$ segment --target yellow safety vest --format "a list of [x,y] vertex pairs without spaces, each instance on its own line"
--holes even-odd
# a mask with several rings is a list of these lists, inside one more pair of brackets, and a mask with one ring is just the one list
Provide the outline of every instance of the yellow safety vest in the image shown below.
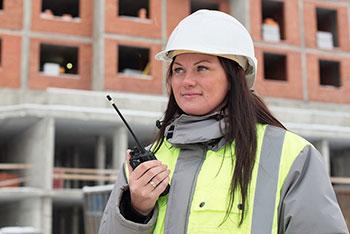
[[[180,200],[177,205],[182,205],[189,206],[188,216],[186,219],[187,224],[177,224],[178,220],[171,220],[171,225],[185,225],[187,234],[224,233],[260,233],[256,230],[266,229],[270,229],[272,233],[277,233],[278,205],[280,201],[280,191],[291,167],[295,159],[305,146],[311,144],[304,139],[290,132],[275,128],[267,125],[257,124],[257,144],[256,159],[248,192],[246,212],[244,222],[239,227],[240,215],[239,205],[240,203],[240,194],[236,191],[233,207],[228,219],[223,223],[227,208],[230,184],[233,170],[233,166],[231,161],[234,156],[234,144],[223,147],[217,151],[207,150],[199,171],[194,188],[192,200],[189,204],[182,204]],[[169,167],[171,171],[170,177],[172,178],[181,150],[172,146],[169,142],[165,141],[157,152],[156,157]],[[169,196],[159,197],[157,204],[158,210],[157,221],[153,233],[158,234],[167,233],[166,216]],[[265,201],[259,201],[259,198],[266,196],[269,204],[265,204]],[[270,151],[274,146],[278,152],[273,155]],[[269,128],[273,129],[272,134],[265,131]],[[267,218],[268,222],[262,220],[267,216],[272,216]],[[271,191],[265,191],[273,189],[273,196],[270,195]],[[280,141],[280,145],[276,146],[276,141]],[[272,188],[264,189],[266,185]],[[272,184],[263,184],[267,181]],[[263,231],[261,233],[270,233]],[[261,155],[265,155],[263,159]],[[264,180],[260,182],[259,179]]]

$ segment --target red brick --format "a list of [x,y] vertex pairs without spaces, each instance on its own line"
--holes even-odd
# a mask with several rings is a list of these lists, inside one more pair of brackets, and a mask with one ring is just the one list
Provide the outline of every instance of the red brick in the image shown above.
[[33,0],[32,3],[33,7],[32,8],[32,30],[34,31],[49,32],[53,32],[66,34],[79,35],[92,35],[93,9],[93,0],[80,0],[80,19],[77,23],[73,21],[71,22],[64,21],[58,17],[56,17],[53,19],[46,19],[41,17],[41,0]]
[[[189,0],[178,0],[174,1],[168,1],[167,4],[167,34],[169,37],[171,33],[178,23],[190,13],[190,4]],[[176,12],[176,14],[173,13]]]
[[262,17],[262,4],[261,0],[250,0],[250,10],[249,14],[255,17],[249,17],[250,21],[250,32],[254,40],[259,41],[263,40],[262,39],[261,31]]
[[20,29],[22,28],[23,8],[23,0],[4,0],[3,2],[3,6],[4,6],[2,11],[0,11],[0,28],[16,29]]
[[20,60],[21,53],[21,37],[3,34],[0,34],[0,38],[2,42],[1,56],[0,73],[0,87],[16,88],[20,88],[20,73],[21,67],[20,69],[21,59]]
[[316,47],[316,33],[317,29],[316,16],[315,8],[313,4],[307,2],[305,3],[304,4],[304,31],[305,43],[307,47]]
[[[189,0],[178,0],[174,1],[168,1],[167,4],[167,36],[170,36],[171,33],[178,23],[184,18],[190,14],[191,10],[191,1]],[[228,0],[209,0],[209,2],[218,3],[219,5],[219,10],[228,13],[230,13],[230,5]]]
[[124,34],[132,36],[138,36],[154,38],[161,38],[161,26],[162,20],[161,15],[161,0],[150,0],[150,19],[141,20],[136,17],[118,17],[118,0],[105,0],[106,5],[105,6],[105,31],[111,33]]

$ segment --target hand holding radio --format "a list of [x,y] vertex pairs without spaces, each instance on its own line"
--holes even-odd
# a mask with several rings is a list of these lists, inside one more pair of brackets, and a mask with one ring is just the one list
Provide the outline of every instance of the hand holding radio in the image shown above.
[[[133,170],[130,164],[128,164],[129,168],[129,187],[130,193],[131,203],[133,207],[137,212],[146,216],[153,210],[157,200],[161,193],[165,190],[168,185],[169,181],[169,176],[170,172],[166,165],[162,164],[160,160],[151,160],[142,163]],[[129,162],[131,157],[129,153],[128,158]]]
[[[112,99],[108,94],[107,97],[108,101],[109,100],[116,111],[133,137],[135,141],[137,146],[131,151],[130,152],[130,156],[129,163],[132,169],[134,169],[130,171],[136,170],[138,170],[137,169],[139,165],[149,161],[156,160],[158,161],[155,156],[151,151],[145,149],[140,143],[132,130],[115,104]],[[170,187],[168,183],[166,187],[164,190],[160,195],[161,196],[168,194]],[[150,185],[154,187],[154,189],[157,189],[158,185],[157,183],[152,180],[149,181]],[[143,168],[144,170],[148,168]],[[143,172],[145,173],[149,172],[147,171],[148,172]],[[150,170],[152,169],[147,169]]]

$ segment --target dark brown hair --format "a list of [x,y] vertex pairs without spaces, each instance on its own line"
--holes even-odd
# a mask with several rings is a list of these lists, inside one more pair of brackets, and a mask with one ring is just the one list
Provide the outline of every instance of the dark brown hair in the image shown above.
[[[249,185],[256,156],[257,143],[256,128],[256,123],[268,124],[286,129],[271,113],[263,101],[252,91],[248,88],[243,69],[235,62],[226,58],[218,57],[220,63],[224,70],[230,86],[226,99],[225,112],[227,115],[225,119],[227,128],[223,129],[226,142],[230,143],[235,142],[235,158],[232,157],[232,164],[235,160],[235,165],[232,176],[230,190],[230,196],[228,208],[223,222],[227,219],[232,209],[234,200],[234,193],[236,190],[240,191],[242,202],[240,206],[241,214],[240,224],[242,224],[244,219]],[[154,152],[158,150],[163,142],[165,129],[173,120],[174,116],[184,113],[177,104],[171,88],[170,88],[168,105],[164,115],[163,121],[156,139],[156,146]],[[167,83],[171,79],[173,62],[169,67],[167,78]]]

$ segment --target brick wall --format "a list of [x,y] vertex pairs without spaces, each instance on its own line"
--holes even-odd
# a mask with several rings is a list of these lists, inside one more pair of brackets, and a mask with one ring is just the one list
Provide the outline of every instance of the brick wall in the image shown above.
[[162,66],[160,62],[155,60],[151,60],[151,74],[149,77],[133,76],[123,74],[119,73],[117,68],[118,66],[118,45],[149,48],[150,50],[150,58],[154,58],[156,53],[161,50],[160,44],[155,44],[139,42],[134,42],[119,40],[113,40],[110,39],[106,40],[105,49],[106,54],[105,61],[105,88],[108,90],[117,90],[140,93],[161,94],[162,92]]
[[[310,0],[300,1],[275,1],[283,4],[283,10],[284,22],[281,28],[284,32],[284,38],[279,43],[264,41],[262,37],[262,0],[250,0],[250,30],[255,42],[258,67],[256,89],[261,95],[281,98],[307,100],[322,102],[350,103],[349,72],[347,68],[350,60],[349,9],[348,1],[344,0],[332,1]],[[164,94],[162,64],[152,58],[161,49],[164,42],[164,35],[169,35],[179,21],[189,14],[191,10],[191,0],[176,0],[167,1],[166,10],[162,5],[163,0],[149,0],[148,18],[144,19],[137,17],[127,17],[119,15],[119,0],[105,0],[104,59],[105,69],[104,85],[105,89],[118,91],[157,94]],[[92,34],[93,28],[94,0],[80,0],[80,20],[68,21],[59,18],[48,19],[42,16],[41,8],[42,0],[32,0],[32,8],[31,25],[29,35],[30,44],[28,88],[39,89],[44,89],[51,86],[58,87],[84,89],[91,89],[93,62],[92,44],[94,40]],[[0,68],[1,80],[0,86],[16,88],[20,86],[21,43],[23,19],[23,0],[4,0],[4,10],[0,12],[0,35],[3,41],[2,64]],[[39,72],[39,42],[48,42],[56,44],[79,46],[79,75],[46,76]],[[125,75],[118,72],[118,45],[125,45],[150,48],[151,75],[147,77]],[[316,42],[317,22],[316,8],[328,9],[336,12],[338,46],[333,49],[319,49]],[[264,78],[263,53],[281,54],[286,56],[287,66],[287,81],[269,80]],[[341,87],[320,85],[319,59],[340,61]],[[228,0],[210,0],[211,3],[217,3],[221,11],[230,12],[231,7]],[[166,16],[166,27],[161,19]],[[13,31],[9,36],[8,29]]]
[[[310,52],[307,56],[307,62],[308,84],[308,91],[310,100],[315,101],[327,102],[344,103],[350,103],[350,59],[347,57],[337,55],[327,54],[319,55],[321,54],[313,53],[312,55]],[[319,59],[330,61],[336,61],[340,63],[340,67],[341,87],[337,88],[338,87],[324,85],[320,85],[319,76]]]
[[20,61],[21,41],[21,37],[17,36],[10,35],[4,34],[0,34],[0,38],[2,46],[1,47],[1,52],[0,75],[0,86],[10,88],[19,88],[20,84]]
[[64,17],[60,17],[56,16],[51,18],[46,18],[42,16],[41,7],[41,0],[32,0],[32,30],[35,31],[55,33],[60,33],[72,35],[91,35],[92,31],[93,13],[93,0],[80,0],[80,17],[75,19],[69,19],[65,20]]
[[[290,1],[284,0],[286,1],[281,1],[284,5],[284,12],[283,10],[284,18],[284,25],[283,25],[285,33],[285,39],[279,43],[284,43],[294,45],[300,45],[300,28],[299,26],[300,16],[298,12],[298,1]],[[262,0],[250,0],[250,6],[251,34],[254,40],[258,41],[262,41],[262,20],[263,22],[262,15]]]
[[[302,99],[320,102],[350,103],[349,69],[345,69],[349,66],[350,61],[349,47],[350,43],[349,34],[349,18],[348,16],[349,6],[348,2],[344,0],[334,1],[327,1],[305,0],[304,2],[296,1],[278,1],[284,3],[284,24],[279,26],[281,31],[284,29],[284,38],[279,42],[274,42],[264,41],[262,37],[262,18],[263,0],[251,0],[250,10],[251,18],[251,33],[256,45],[256,55],[258,59],[258,74],[256,85],[256,89],[261,95],[282,98]],[[331,49],[318,48],[316,34],[317,30],[317,9],[323,9],[335,11],[338,45]],[[278,81],[265,79],[264,74],[264,66],[263,53],[285,54],[287,58],[287,81]],[[320,78],[319,59],[339,62],[340,86],[321,84]],[[303,15],[304,21],[302,22],[302,17]]]
[[23,9],[23,0],[3,0],[3,9],[0,13],[0,28],[15,29],[19,29],[22,27]]
[[[168,1],[167,4],[167,36],[169,36],[178,23],[184,18],[188,15],[189,15],[191,11],[191,7],[190,0],[178,0],[174,1]],[[230,12],[230,6],[229,1],[225,0],[210,0],[206,2],[217,3],[219,6],[219,10],[228,13]]]
[[329,1],[328,2],[322,1],[305,1],[304,8],[304,16],[305,38],[307,47],[316,48],[316,33],[317,29],[316,12],[316,8],[320,8],[332,10],[336,11],[337,17],[338,40],[339,46],[336,50],[349,51],[350,41],[349,36],[348,11],[348,4],[345,4],[346,1],[339,1],[335,2]]
[[150,12],[148,12],[150,18],[143,19],[136,17],[119,16],[118,13],[119,12],[118,5],[119,5],[117,0],[106,0],[105,13],[106,13],[105,20],[105,30],[110,33],[125,34],[131,36],[135,36],[155,38],[161,38],[161,26],[162,22],[161,17],[161,0],[150,0]]
[[[349,39],[348,8],[348,3],[345,1],[329,2],[321,1],[305,1],[304,8],[305,41],[307,48],[311,48],[314,50],[308,49],[307,54],[307,80],[309,99],[313,101],[344,103],[350,103],[350,84],[349,77],[350,79],[349,67],[350,63],[349,54],[344,56],[344,54],[349,52],[350,39]],[[317,20],[316,9],[318,8],[332,10],[336,12],[338,46],[330,50],[317,48],[316,34],[317,30]],[[320,85],[320,80],[319,59],[340,62],[340,79],[341,87]]]
[[[256,55],[258,62],[258,68],[257,79],[255,85],[257,92],[261,95],[265,96],[286,98],[297,99],[303,99],[303,91],[301,71],[301,57],[300,53],[292,50],[274,48],[260,47],[256,47]],[[269,53],[286,56],[286,71],[287,81],[282,81],[270,80],[264,79],[264,60],[263,53]]]

